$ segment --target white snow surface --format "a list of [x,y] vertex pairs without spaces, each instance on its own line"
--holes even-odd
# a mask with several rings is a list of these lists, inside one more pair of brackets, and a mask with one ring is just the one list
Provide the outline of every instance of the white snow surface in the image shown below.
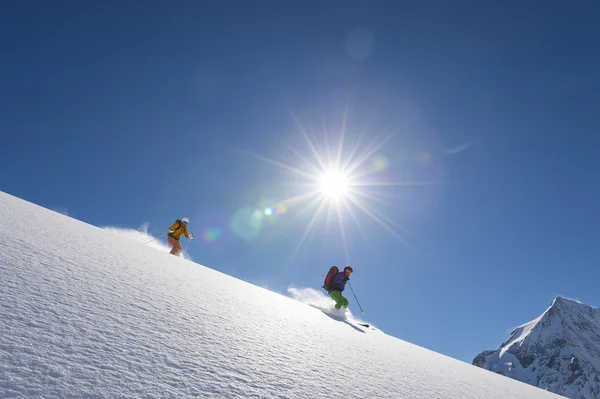
[[295,299],[264,289],[208,268],[0,192],[0,398],[357,398],[462,398],[511,399],[554,398],[558,396],[406,342],[374,329],[357,326],[354,321],[334,318]]
[[577,301],[560,297],[555,298],[550,307],[536,319],[516,328],[507,340],[495,351],[484,351],[475,358],[473,363],[480,367],[565,396],[572,399],[587,399],[600,398],[600,309],[591,307]]

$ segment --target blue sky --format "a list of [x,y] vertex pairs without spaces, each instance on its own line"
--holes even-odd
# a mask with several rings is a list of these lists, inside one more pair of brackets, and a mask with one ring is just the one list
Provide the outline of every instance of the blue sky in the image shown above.
[[[329,265],[350,263],[355,269],[351,282],[369,320],[389,334],[468,362],[481,350],[497,348],[513,327],[537,317],[558,294],[600,307],[597,231],[599,222],[598,98],[600,61],[595,47],[600,35],[598,6],[588,3],[540,2],[464,2],[452,5],[441,2],[299,2],[294,5],[277,2],[108,2],[94,4],[78,2],[17,2],[0,14],[0,190],[98,226],[135,228],[149,222],[149,232],[159,236],[177,217],[188,216],[198,238],[189,245],[189,253],[202,264],[285,294],[287,286],[319,288]],[[319,153],[326,154],[326,133],[334,154],[344,125],[344,157],[363,135],[357,153],[364,152],[388,131],[394,134],[362,163],[363,183],[391,182],[405,185],[360,186],[361,193],[379,200],[360,202],[377,213],[393,234],[357,208],[341,210],[345,244],[336,219],[320,213],[307,240],[297,247],[317,208],[306,203],[286,203],[285,199],[300,192],[301,177],[263,159],[304,168],[298,153],[316,162],[301,132],[303,128]],[[255,210],[263,212],[255,224],[239,223]],[[266,207],[284,204],[270,216],[263,213]],[[347,291],[352,308],[358,312],[353,296]]]

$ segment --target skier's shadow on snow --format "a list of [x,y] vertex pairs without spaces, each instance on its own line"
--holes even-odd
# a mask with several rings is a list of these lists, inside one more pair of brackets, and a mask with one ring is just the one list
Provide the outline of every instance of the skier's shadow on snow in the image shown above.
[[328,314],[329,309],[322,307],[310,304],[309,305],[319,310],[324,314],[334,320],[337,321],[343,322],[351,327],[357,331],[361,332],[362,333],[367,333],[364,330],[356,326],[342,317],[333,315],[329,313]]

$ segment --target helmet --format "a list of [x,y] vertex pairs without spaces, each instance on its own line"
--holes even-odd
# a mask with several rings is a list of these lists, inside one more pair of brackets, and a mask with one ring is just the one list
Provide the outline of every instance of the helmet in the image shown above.
[[351,266],[347,265],[344,269],[344,271],[348,270],[353,273],[353,270]]
[[184,224],[188,224],[189,222],[189,218],[185,217],[184,216],[181,220]]

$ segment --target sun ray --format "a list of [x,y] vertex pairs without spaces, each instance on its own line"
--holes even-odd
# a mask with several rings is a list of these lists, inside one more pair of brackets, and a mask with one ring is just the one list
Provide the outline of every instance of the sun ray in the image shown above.
[[339,205],[337,208],[337,217],[340,229],[340,232],[344,249],[345,258],[345,262],[346,264],[350,263],[349,260],[350,259],[347,241],[346,233],[344,228],[343,219],[341,212],[341,208]]
[[290,144],[286,142],[281,139],[279,139],[280,143],[289,151],[301,161],[308,165],[309,165],[310,168],[314,170],[314,172],[310,174],[309,179],[315,180],[315,175],[321,170],[318,165],[317,165],[309,160],[306,156],[302,155],[299,151],[293,148]]
[[371,157],[378,151],[393,137],[395,133],[388,133],[385,137],[374,144],[369,150],[368,146],[363,153],[359,155],[357,160],[352,163],[347,169],[348,173],[352,173],[367,160]]
[[380,204],[385,205],[386,203],[384,199],[379,197],[373,193],[368,193],[357,190],[353,188],[349,188],[349,193],[354,196],[361,196],[374,202],[376,202]]
[[438,185],[443,183],[440,181],[381,181],[365,182],[357,181],[352,184],[353,187],[381,187],[404,186],[408,187],[413,186],[423,186]]
[[328,227],[331,224],[332,214],[334,214],[334,205],[333,201],[328,201],[327,212],[326,224],[324,224]]
[[309,179],[314,179],[314,175],[306,171],[296,167],[262,156],[249,151],[242,151],[253,157],[280,168],[294,173]]
[[349,165],[357,152],[361,144],[363,139],[367,134],[367,132],[363,132],[358,138],[354,144],[351,151],[346,158],[346,159],[343,164],[340,168],[342,170],[349,170]]
[[310,222],[304,231],[299,243],[296,247],[293,252],[294,256],[297,253],[312,230],[312,228],[322,211],[324,207],[327,203],[323,201],[321,201],[317,210],[313,216]]
[[399,200],[405,201],[409,199],[409,195],[404,193],[394,193],[375,191],[372,187],[369,191],[363,190],[358,190],[355,188],[350,188],[350,195],[355,196],[362,196],[366,199],[374,203],[380,204],[381,206],[389,205],[391,199],[395,204]]
[[[330,163],[331,161],[334,157],[333,156],[330,142],[328,134],[326,130],[324,134],[325,137],[324,142],[325,150],[327,155],[327,159],[328,159]],[[330,164],[330,165],[327,166],[330,168],[334,167],[335,166]]]
[[400,240],[406,245],[411,246],[403,237],[390,227],[369,209],[358,201],[353,198],[348,198],[352,202],[360,209],[369,216],[377,223],[383,228],[395,237]]
[[287,204],[291,206],[299,203],[303,203],[306,199],[313,198],[318,196],[320,191],[316,189],[315,189],[306,193],[298,194],[294,196],[282,199],[283,200],[277,201],[279,202]]
[[304,128],[298,119],[295,114],[290,111],[293,119],[301,134],[316,160],[317,160],[322,169],[326,169],[327,166],[320,155],[314,144],[308,136]]
[[[380,212],[375,209],[370,209],[371,212],[377,216],[384,220],[388,223],[401,230],[406,234],[410,234],[406,228],[395,222],[390,218],[384,215]],[[361,192],[360,192],[356,194],[360,197],[366,198],[368,199],[369,194]],[[366,205],[362,205],[365,206],[366,208]]]
[[369,236],[367,235],[359,221],[348,201],[346,198],[342,199],[344,203],[344,209],[347,210],[351,217],[354,221],[359,230],[371,247],[372,244]]
[[335,168],[340,169],[343,152],[344,142],[346,132],[346,128],[348,113],[348,103],[344,110],[340,132],[340,137],[338,141],[338,149],[336,158],[335,163]]

